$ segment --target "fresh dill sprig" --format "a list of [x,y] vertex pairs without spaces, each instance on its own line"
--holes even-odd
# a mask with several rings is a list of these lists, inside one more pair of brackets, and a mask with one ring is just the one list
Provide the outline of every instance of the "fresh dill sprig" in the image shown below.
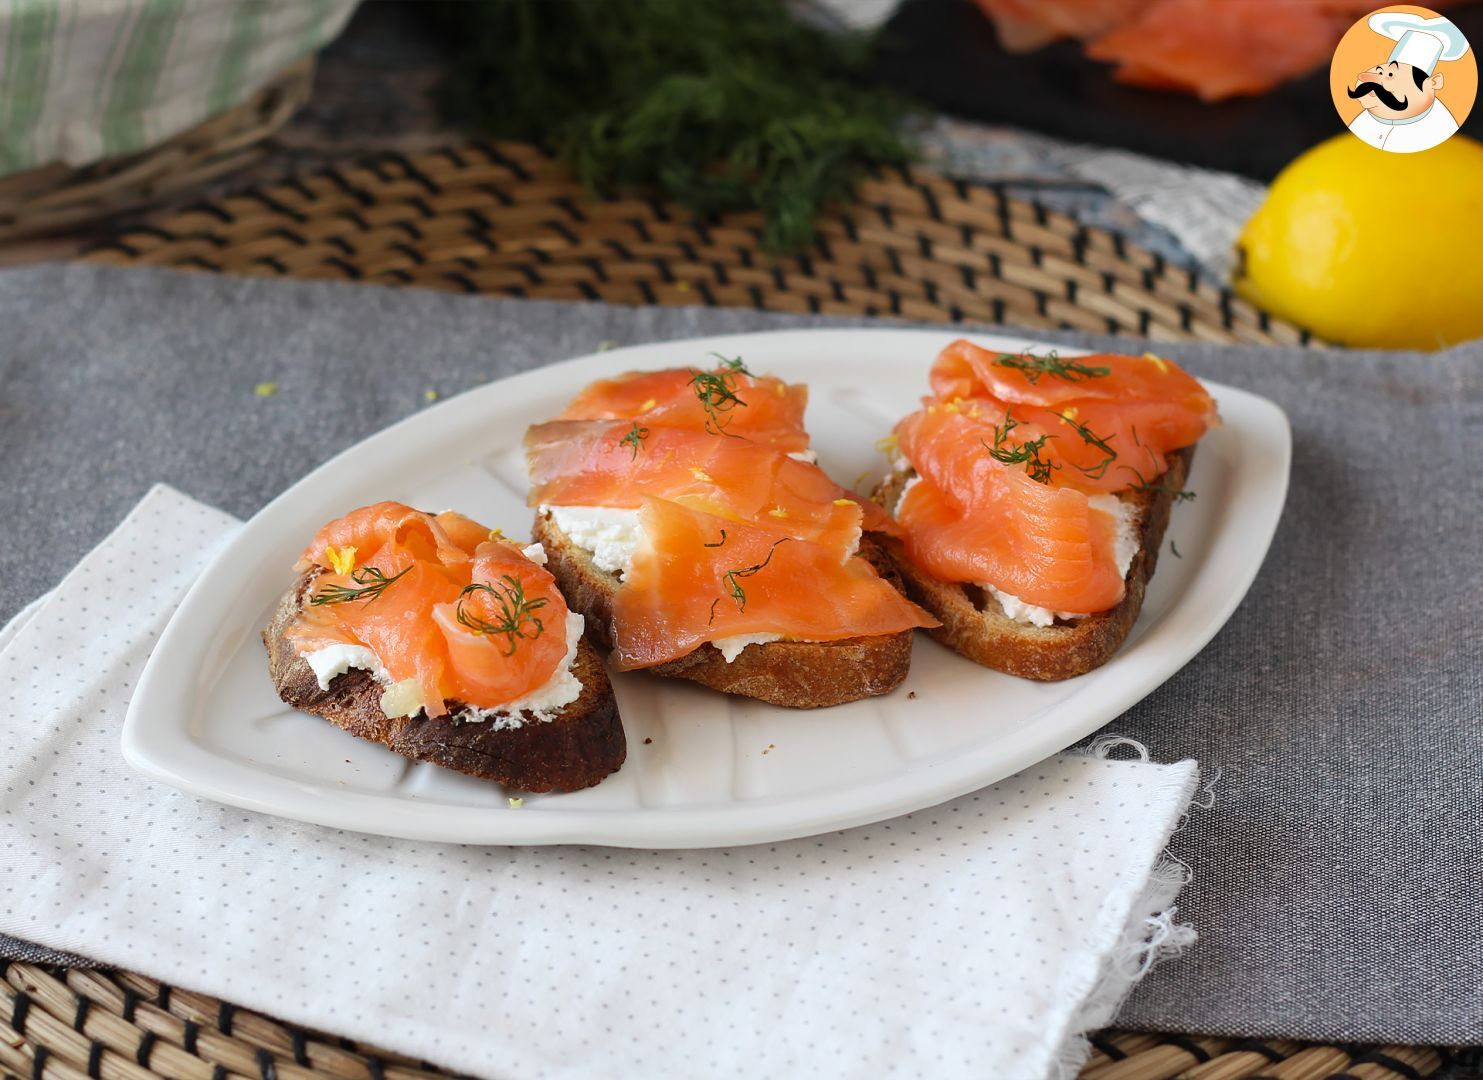
[[1110,367],[1085,365],[1076,360],[1062,360],[1054,349],[1042,356],[1007,354],[1002,354],[993,362],[997,365],[1022,372],[1033,386],[1044,374],[1073,383],[1111,375]]
[[584,0],[493,0],[475,4],[443,2],[430,6],[451,44],[450,73],[440,95],[451,120],[479,128],[496,138],[540,143],[566,160],[586,186],[607,194],[655,187],[700,215],[747,210],[762,212],[764,247],[795,252],[812,241],[814,215],[829,202],[846,202],[872,163],[903,164],[913,156],[900,122],[906,110],[895,92],[868,81],[872,42],[859,34],[838,34],[809,25],[783,0],[623,0],[617,4]]
[[632,429],[619,440],[620,445],[629,445],[632,454],[631,459],[636,460],[639,452],[643,447],[643,441],[649,437],[650,431],[649,427],[640,426],[638,422],[634,420]]
[[1006,465],[1024,465],[1027,473],[1034,482],[1048,484],[1055,465],[1040,456],[1049,436],[1042,435],[1033,440],[1021,442],[1017,445],[1011,444],[1010,435],[1020,425],[1007,411],[1004,424],[994,426],[994,446],[980,439],[981,443],[994,459]]
[[732,420],[730,414],[737,406],[746,407],[747,403],[736,394],[736,376],[743,374],[751,376],[739,358],[734,360],[723,360],[718,371],[692,371],[690,382],[706,414],[705,430],[713,434],[734,437],[727,430]]
[[711,352],[709,355],[717,359],[718,363],[718,368],[734,374],[744,375],[750,378],[755,378],[754,374],[746,367],[745,363],[741,357],[727,358],[717,352]]
[[336,605],[344,603],[371,601],[380,596],[387,588],[410,570],[410,565],[395,575],[388,577],[376,567],[362,566],[349,575],[358,588],[335,584],[327,585],[310,598],[310,604],[316,606]]
[[717,548],[722,547],[726,543],[727,535],[726,530],[723,528],[719,530],[720,534],[720,540],[714,543],[702,543],[705,548]]
[[[747,595],[739,579],[754,576],[768,566],[778,546],[788,541],[791,537],[782,537],[774,542],[765,559],[761,562],[752,566],[728,570],[723,578],[729,594],[736,604],[739,612],[744,612],[747,601]],[[712,604],[712,617],[714,617],[714,604]]]
[[1077,432],[1087,444],[1096,448],[1106,455],[1102,461],[1093,467],[1076,466],[1082,473],[1092,479],[1099,479],[1104,476],[1108,468],[1118,457],[1117,451],[1111,448],[1109,443],[1116,435],[1110,435],[1105,438],[1099,437],[1086,426],[1073,419],[1069,413],[1061,413],[1060,418]]
[[[463,589],[457,602],[456,617],[458,623],[479,634],[492,635],[506,635],[510,649],[502,655],[510,656],[514,655],[520,639],[533,640],[545,631],[542,620],[532,613],[547,605],[546,597],[526,599],[523,583],[519,578],[506,574],[501,576],[498,584],[473,583]],[[498,622],[488,621],[466,608],[466,603],[471,596],[481,592],[493,597],[501,612]],[[535,631],[527,633],[527,628],[533,626]]]

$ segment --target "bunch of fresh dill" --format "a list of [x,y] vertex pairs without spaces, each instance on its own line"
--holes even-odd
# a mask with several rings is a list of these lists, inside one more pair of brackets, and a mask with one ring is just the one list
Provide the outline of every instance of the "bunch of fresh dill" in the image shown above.
[[567,161],[587,187],[604,194],[652,185],[701,214],[754,208],[765,215],[764,243],[773,250],[795,250],[812,240],[812,220],[823,203],[846,199],[867,163],[903,163],[910,155],[899,130],[904,110],[899,98],[859,80],[869,46],[860,36],[834,34],[798,21],[781,0],[485,0],[439,5],[438,16],[456,46],[453,69],[444,89],[444,105],[452,117],[500,138],[537,142]]

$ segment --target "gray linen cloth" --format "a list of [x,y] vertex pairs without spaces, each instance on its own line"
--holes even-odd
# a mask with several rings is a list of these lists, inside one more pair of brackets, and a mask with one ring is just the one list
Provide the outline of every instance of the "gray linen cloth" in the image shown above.
[[[1483,343],[1435,355],[1280,350],[1185,344],[1162,348],[1196,373],[1270,396],[1290,414],[1295,439],[1292,487],[1284,519],[1262,573],[1232,621],[1197,659],[1110,727],[1147,743],[1159,759],[1197,758],[1206,774],[1222,769],[1212,812],[1194,812],[1174,846],[1194,871],[1179,912],[1201,930],[1197,946],[1142,980],[1118,1023],[1161,1031],[1439,1044],[1483,1043],[1483,563]],[[427,390],[446,396],[490,379],[614,344],[783,327],[869,324],[736,310],[632,308],[476,298],[338,284],[306,284],[74,266],[0,272],[0,622],[51,586],[158,481],[244,518],[324,459],[424,405]],[[1147,343],[1028,332],[1024,337],[1143,350]],[[279,392],[258,398],[253,387],[270,381]]]

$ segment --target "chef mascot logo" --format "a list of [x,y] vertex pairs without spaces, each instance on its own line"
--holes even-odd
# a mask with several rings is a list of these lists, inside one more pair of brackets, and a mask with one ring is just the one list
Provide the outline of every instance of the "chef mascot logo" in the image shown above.
[[1336,106],[1352,133],[1370,145],[1392,153],[1412,153],[1430,149],[1453,135],[1470,110],[1477,90],[1477,66],[1467,39],[1454,23],[1428,9],[1416,7],[1385,8],[1357,21],[1337,47],[1331,71],[1331,88]]

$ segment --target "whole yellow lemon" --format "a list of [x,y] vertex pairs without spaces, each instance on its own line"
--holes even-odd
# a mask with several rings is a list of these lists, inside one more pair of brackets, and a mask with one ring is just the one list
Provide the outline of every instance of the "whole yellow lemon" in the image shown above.
[[1243,298],[1332,342],[1357,347],[1438,349],[1483,335],[1483,144],[1458,134],[1433,149],[1411,154],[1391,153],[1367,145],[1347,131],[1303,153],[1282,171],[1237,241],[1234,287]]

